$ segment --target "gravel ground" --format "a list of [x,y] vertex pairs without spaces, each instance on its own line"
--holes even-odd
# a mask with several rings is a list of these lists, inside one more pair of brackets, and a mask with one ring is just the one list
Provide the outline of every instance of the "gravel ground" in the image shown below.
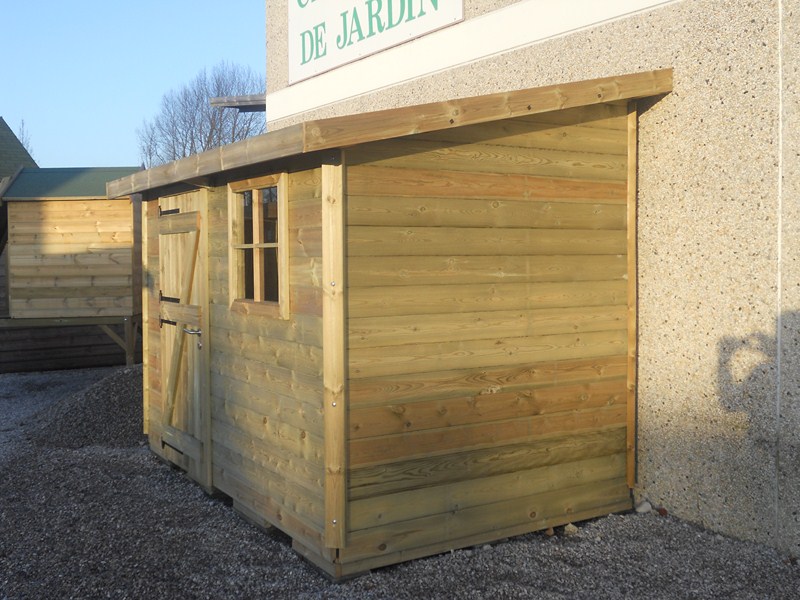
[[425,598],[492,599],[515,598],[800,598],[800,567],[772,549],[723,537],[659,513],[615,515],[583,523],[572,534],[560,527],[551,537],[540,533],[384,568],[341,584],[332,583],[291,550],[290,540],[279,532],[264,532],[246,523],[223,501],[211,499],[179,472],[158,461],[147,449],[140,428],[141,368],[118,368],[0,376],[0,600],[89,598],[250,598],[409,599]]

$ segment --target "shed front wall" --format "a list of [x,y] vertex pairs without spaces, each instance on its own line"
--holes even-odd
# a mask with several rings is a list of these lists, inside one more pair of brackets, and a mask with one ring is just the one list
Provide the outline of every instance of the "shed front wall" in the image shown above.
[[134,314],[134,279],[138,280],[138,260],[133,259],[136,233],[131,199],[114,200],[52,200],[8,202],[8,271],[7,275],[8,305],[11,318],[87,317],[130,316]]
[[346,151],[348,324],[348,540],[339,557],[346,569],[356,570],[629,508],[631,501],[626,478],[628,386],[628,272],[627,249],[628,107],[607,104],[453,129],[360,146]]
[[[237,509],[259,525],[277,525],[298,543],[323,553],[324,472],[323,465],[321,294],[319,288],[321,245],[320,170],[287,174],[291,308],[287,320],[233,309],[229,291],[229,254],[228,190],[225,185],[187,195],[202,197],[199,201],[206,209],[207,255],[197,257],[206,264],[208,288],[208,330],[201,335],[208,351],[211,428],[211,480],[207,487],[218,489],[231,497]],[[146,202],[145,237],[146,296],[145,300],[146,364],[145,408],[151,446],[156,453],[193,473],[192,461],[163,444],[160,424],[163,418],[165,380],[159,302],[161,252],[158,233],[159,205],[169,210],[183,205],[179,196]]]
[[228,193],[215,194],[210,204],[209,275],[211,331],[211,385],[214,486],[231,496],[241,510],[263,524],[270,523],[278,526],[303,545],[321,550],[324,546],[324,451],[322,405],[322,313],[319,283],[321,252],[321,173],[316,169],[286,175],[288,189],[290,308],[287,319],[231,311],[228,284]]

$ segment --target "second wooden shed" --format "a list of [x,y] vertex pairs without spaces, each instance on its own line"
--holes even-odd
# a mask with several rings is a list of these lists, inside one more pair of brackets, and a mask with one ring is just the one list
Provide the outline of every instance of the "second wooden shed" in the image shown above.
[[145,417],[152,450],[183,468],[205,488],[223,491],[252,521],[281,528],[293,538],[294,548],[334,577],[630,508],[634,469],[636,298],[635,233],[636,99],[670,91],[671,71],[657,71],[305,123],[111,182],[109,197],[142,193],[145,207]]
[[128,197],[110,200],[105,197],[106,182],[139,170],[135,167],[107,168],[34,168],[22,168],[0,187],[0,372],[131,364],[136,360],[136,334],[141,312],[141,267],[139,243],[140,208]]

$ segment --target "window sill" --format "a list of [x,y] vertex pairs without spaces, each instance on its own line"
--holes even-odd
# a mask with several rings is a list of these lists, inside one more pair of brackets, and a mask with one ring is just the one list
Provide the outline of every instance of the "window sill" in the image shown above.
[[230,307],[231,311],[242,315],[264,317],[278,319],[288,319],[287,311],[282,311],[279,303],[273,302],[257,302],[250,300],[237,299],[233,301]]

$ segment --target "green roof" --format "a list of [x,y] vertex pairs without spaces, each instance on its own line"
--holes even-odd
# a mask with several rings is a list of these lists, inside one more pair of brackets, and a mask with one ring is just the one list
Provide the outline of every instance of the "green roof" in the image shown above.
[[13,181],[2,196],[2,201],[15,200],[29,200],[47,198],[106,198],[106,182],[128,176],[140,170],[140,167],[88,167],[86,168],[24,168]]
[[12,175],[21,167],[37,167],[36,163],[14,133],[6,123],[2,117],[0,117],[0,179]]

